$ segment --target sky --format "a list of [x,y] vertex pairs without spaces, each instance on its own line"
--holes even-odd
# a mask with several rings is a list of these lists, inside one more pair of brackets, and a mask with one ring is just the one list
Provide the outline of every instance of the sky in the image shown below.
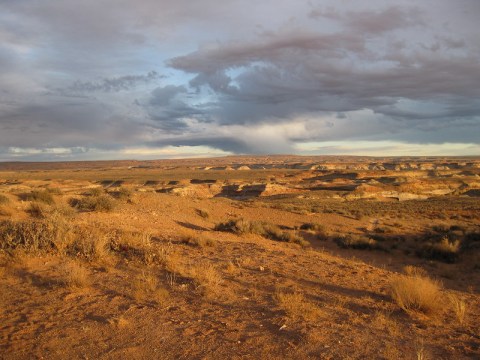
[[480,0],[368,0],[307,0],[194,0],[0,0],[0,161],[33,161],[170,158],[216,156],[235,154],[270,154],[406,156],[413,155],[480,155]]

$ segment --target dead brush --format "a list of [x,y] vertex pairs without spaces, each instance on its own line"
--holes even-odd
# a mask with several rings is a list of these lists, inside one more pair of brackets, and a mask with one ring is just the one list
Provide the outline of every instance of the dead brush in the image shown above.
[[295,291],[294,292],[281,290],[277,290],[274,297],[279,307],[290,317],[295,320],[302,319],[306,321],[316,321],[322,317],[323,313],[321,309],[316,305],[312,302],[306,299],[302,293]]
[[413,311],[421,312],[427,315],[435,316],[441,313],[444,307],[443,301],[442,286],[440,282],[431,279],[421,271],[413,267],[406,268],[407,275],[394,275],[390,281],[390,293],[393,300],[406,312]]

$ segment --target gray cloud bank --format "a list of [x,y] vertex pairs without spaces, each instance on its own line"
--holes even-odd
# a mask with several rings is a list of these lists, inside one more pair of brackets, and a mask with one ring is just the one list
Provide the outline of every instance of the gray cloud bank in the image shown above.
[[0,159],[28,158],[28,149],[44,158],[63,156],[77,158],[92,149],[114,151],[132,147],[157,148],[169,146],[203,146],[235,153],[295,152],[300,144],[330,141],[391,141],[420,144],[462,143],[480,145],[480,38],[476,35],[480,7],[475,0],[445,1],[398,1],[394,7],[389,1],[373,1],[363,5],[353,1],[313,1],[307,2],[267,1],[260,4],[236,1],[219,4],[215,1],[188,2],[144,1],[43,1],[24,1],[0,1],[0,153]]

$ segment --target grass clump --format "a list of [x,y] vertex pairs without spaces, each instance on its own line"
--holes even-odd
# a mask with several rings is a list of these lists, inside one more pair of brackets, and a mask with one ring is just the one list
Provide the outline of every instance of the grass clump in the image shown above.
[[316,223],[305,223],[300,226],[300,230],[307,231],[312,233],[315,234],[318,240],[326,240],[328,237],[327,231],[323,225]]
[[321,317],[323,313],[319,307],[312,302],[306,299],[302,293],[296,292],[291,292],[277,291],[275,295],[275,299],[279,307],[286,312],[287,315],[294,319],[302,319],[308,321],[316,321]]
[[239,235],[246,234],[256,234],[272,240],[294,243],[304,246],[308,246],[309,242],[297,235],[282,230],[276,225],[260,221],[251,221],[243,219],[232,219],[225,222],[217,224],[213,230],[231,232]]
[[10,199],[6,196],[2,194],[0,194],[0,205],[4,205],[9,203],[10,201]]
[[28,208],[27,207],[27,211],[32,217],[40,219],[45,219],[48,215],[49,211],[48,210],[45,206],[44,204],[36,202],[31,202]]
[[25,195],[25,200],[39,202],[51,205],[55,202],[51,192],[47,190],[39,191],[41,190],[34,190],[30,193]]
[[110,255],[111,241],[105,233],[94,227],[79,227],[75,229],[75,235],[73,240],[66,246],[65,251],[68,255],[79,258],[83,258],[87,260],[97,260],[106,259]]
[[213,265],[209,263],[205,263],[192,267],[188,271],[188,277],[193,279],[198,289],[208,298],[215,299],[222,295],[226,295],[225,291],[222,287],[223,279],[221,275]]
[[170,299],[170,294],[167,289],[159,285],[157,277],[152,274],[142,272],[138,277],[134,279],[132,286],[133,290],[132,295],[135,300],[141,302],[154,302],[160,305],[164,305],[168,303]]
[[209,247],[213,247],[217,245],[217,241],[216,240],[211,238],[204,235],[198,235],[192,232],[185,232],[185,233],[181,235],[181,237],[180,241],[185,244],[202,248]]
[[413,267],[407,267],[405,270],[406,274],[394,276],[391,280],[390,285],[391,298],[405,311],[414,311],[421,312],[427,315],[437,315],[443,311],[442,297],[442,286],[438,281],[430,279],[423,270],[419,270]]
[[126,201],[131,201],[133,196],[133,192],[131,189],[124,187],[120,187],[118,191],[109,192],[112,196],[119,200]]
[[65,275],[64,281],[65,285],[71,288],[78,289],[84,288],[90,286],[90,281],[89,274],[86,268],[81,265],[77,261],[73,261],[63,266],[62,271]]
[[347,248],[363,250],[377,250],[382,249],[381,245],[375,240],[371,238],[363,236],[355,235],[349,235],[345,236],[339,237],[335,239],[338,246],[342,248]]

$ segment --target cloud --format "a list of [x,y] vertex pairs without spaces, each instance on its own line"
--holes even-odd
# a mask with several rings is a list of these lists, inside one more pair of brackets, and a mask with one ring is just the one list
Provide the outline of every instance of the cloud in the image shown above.
[[[478,2],[469,0],[453,3],[447,0],[396,1],[394,6],[388,1],[355,2],[351,1],[294,2],[281,0],[250,3],[238,0],[223,2],[211,0],[170,2],[149,0],[52,1],[25,1],[3,1],[0,23],[0,152],[12,149],[91,149],[88,156],[96,152],[112,153],[137,146],[206,147],[237,153],[295,152],[302,143],[333,141],[396,141],[404,144],[477,143],[480,130],[480,39],[477,35]],[[47,150],[41,156],[57,156]],[[15,156],[22,157],[27,153],[17,152]]]
[[59,89],[62,91],[69,93],[86,93],[102,91],[103,92],[116,92],[129,90],[135,87],[139,84],[146,84],[165,77],[160,75],[155,71],[151,71],[144,75],[128,75],[112,78],[105,78],[99,81],[88,81],[84,82],[77,80],[72,85],[65,89]]

